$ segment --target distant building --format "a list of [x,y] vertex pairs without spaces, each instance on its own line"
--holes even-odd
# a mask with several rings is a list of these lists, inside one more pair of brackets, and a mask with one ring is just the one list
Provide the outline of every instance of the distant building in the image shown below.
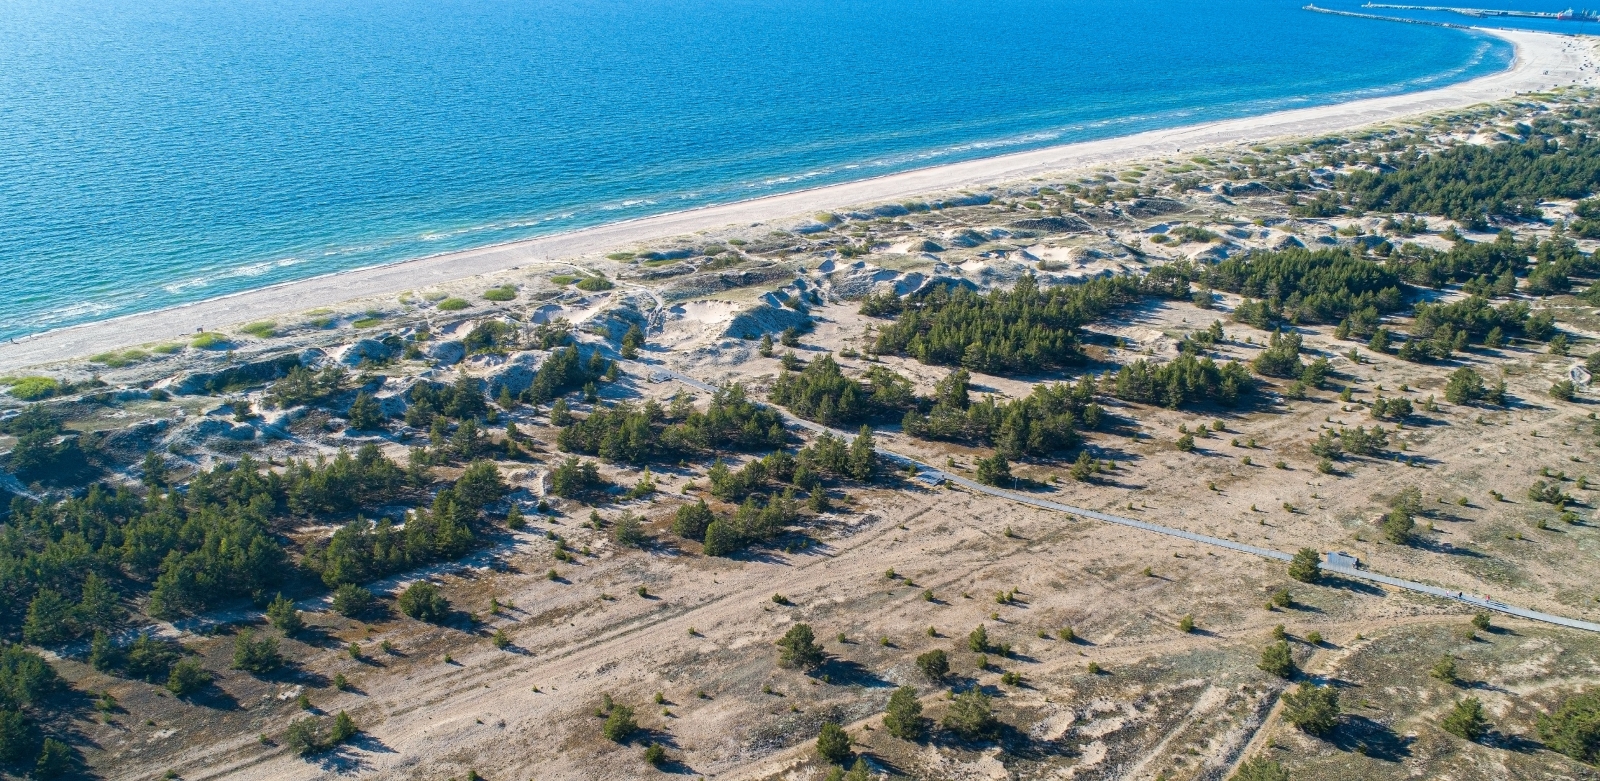
[[1335,551],[1325,553],[1325,562],[1328,566],[1337,568],[1354,569],[1358,568],[1359,562],[1358,558],[1354,556],[1341,551]]

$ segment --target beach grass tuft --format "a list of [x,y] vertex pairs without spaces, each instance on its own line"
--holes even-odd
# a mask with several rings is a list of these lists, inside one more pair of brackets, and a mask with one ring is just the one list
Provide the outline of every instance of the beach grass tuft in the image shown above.
[[466,309],[470,306],[470,303],[464,299],[453,297],[447,297],[437,303],[437,308],[441,311],[458,311]]
[[569,285],[581,278],[578,275],[564,274],[552,277],[551,282],[558,285]]
[[151,352],[162,355],[170,355],[176,353],[182,349],[183,345],[175,343],[165,343],[151,347]]
[[579,280],[576,285],[577,288],[588,292],[598,292],[612,289],[616,285],[610,280],[602,275],[596,275]]
[[607,255],[605,258],[616,261],[624,261],[633,259],[636,255],[631,252],[615,252]]
[[368,316],[356,320],[352,322],[352,327],[358,329],[362,329],[374,327],[381,324],[384,319],[380,316]]
[[208,349],[228,345],[228,338],[223,334],[212,332],[206,332],[200,334],[190,342],[190,346],[197,349]]
[[260,321],[247,324],[239,328],[240,332],[249,335],[262,339],[268,339],[277,335],[276,329],[277,323],[273,321]]
[[104,365],[110,368],[121,368],[138,363],[150,357],[150,353],[137,349],[132,349],[120,352],[108,352],[89,357],[90,362]]
[[11,380],[9,394],[16,398],[25,401],[37,401],[57,395],[62,391],[62,386],[58,381],[52,378],[43,376],[27,376]]
[[482,295],[486,300],[497,302],[504,302],[514,300],[517,294],[516,288],[510,284],[506,284],[497,287],[491,288]]

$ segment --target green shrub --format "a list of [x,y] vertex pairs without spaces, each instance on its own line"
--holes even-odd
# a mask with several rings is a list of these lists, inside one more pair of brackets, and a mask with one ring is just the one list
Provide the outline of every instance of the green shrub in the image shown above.
[[825,659],[825,654],[821,646],[816,643],[814,632],[808,624],[798,623],[791,627],[777,643],[780,649],[779,666],[809,670],[819,667]]
[[453,297],[442,299],[436,306],[438,310],[449,312],[467,309],[471,304],[464,299]]
[[1547,747],[1579,761],[1594,764],[1600,761],[1600,692],[1592,692],[1567,699],[1554,712],[1539,716],[1537,727],[1539,735]]
[[166,688],[178,697],[183,697],[198,691],[210,684],[212,679],[210,674],[202,667],[199,660],[191,657],[180,660],[172,668],[166,683]]
[[822,724],[817,741],[817,752],[819,757],[826,762],[837,765],[846,761],[850,756],[851,740],[846,732],[835,722],[827,721]]
[[638,726],[634,718],[634,712],[630,707],[622,705],[613,705],[602,729],[603,736],[615,742],[623,742],[637,730]]
[[55,396],[62,392],[62,386],[58,381],[52,378],[40,376],[21,377],[12,383],[9,392],[13,397],[25,401],[35,401]]
[[210,349],[228,345],[228,340],[226,336],[219,333],[206,332],[198,335],[190,342],[190,346],[196,349]]
[[233,662],[233,668],[257,674],[263,674],[275,670],[281,666],[284,660],[279,652],[277,639],[270,636],[264,636],[257,640],[253,630],[243,629],[236,635]]
[[940,649],[936,649],[919,655],[916,659],[916,667],[933,682],[942,682],[948,674],[950,669],[947,653]]
[[1263,650],[1258,667],[1268,673],[1283,678],[1291,678],[1296,669],[1295,664],[1289,647],[1286,641],[1280,640]]
[[1290,773],[1278,762],[1262,758],[1254,758],[1242,762],[1234,774],[1230,777],[1230,781],[1290,781]]
[[514,285],[508,284],[489,289],[482,296],[487,300],[497,302],[504,302],[514,300],[517,295],[517,291]]
[[383,319],[380,317],[369,316],[358,319],[352,322],[352,327],[358,329],[363,329],[375,327],[382,323]]
[[416,581],[406,588],[397,601],[397,605],[401,612],[412,618],[433,623],[443,622],[448,616],[450,608],[448,601],[433,584],[423,581]]
[[1322,736],[1333,729],[1340,713],[1338,690],[1331,686],[1318,686],[1308,682],[1302,682],[1295,691],[1284,694],[1282,698],[1285,720],[1309,734]]
[[990,736],[996,727],[996,721],[993,715],[991,699],[978,688],[972,688],[955,697],[942,721],[944,727],[969,740],[978,739]]
[[1440,726],[1447,732],[1467,740],[1477,742],[1487,731],[1489,725],[1483,712],[1481,700],[1474,697],[1469,697],[1457,702],[1450,713],[1442,721]]
[[602,275],[586,277],[577,282],[576,287],[581,290],[589,292],[599,292],[609,290],[615,287],[613,282]]
[[1295,555],[1290,564],[1288,574],[1294,580],[1307,583],[1314,583],[1318,581],[1321,575],[1320,566],[1321,558],[1315,550],[1310,548],[1301,548]]
[[312,754],[320,750],[321,738],[314,718],[309,717],[293,721],[287,729],[284,736],[283,743],[292,752],[303,756]]
[[238,330],[242,333],[264,339],[273,338],[276,334],[276,330],[277,324],[272,321],[258,321],[243,326]]

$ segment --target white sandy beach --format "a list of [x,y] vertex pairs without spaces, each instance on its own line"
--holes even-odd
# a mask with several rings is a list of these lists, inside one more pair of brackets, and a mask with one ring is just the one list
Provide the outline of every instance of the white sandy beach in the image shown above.
[[1077,169],[1150,156],[1197,152],[1210,147],[1343,131],[1409,116],[1457,108],[1559,86],[1596,86],[1595,59],[1589,38],[1529,32],[1485,30],[1516,45],[1515,63],[1505,71],[1440,89],[1141,133],[946,165],[775,196],[655,216],[556,235],[313,278],[168,309],[65,328],[0,345],[0,372],[141,344],[175,339],[203,327],[213,328],[373,296],[390,295],[545,260],[558,260],[661,238],[836,209],[1017,180],[1047,172]]

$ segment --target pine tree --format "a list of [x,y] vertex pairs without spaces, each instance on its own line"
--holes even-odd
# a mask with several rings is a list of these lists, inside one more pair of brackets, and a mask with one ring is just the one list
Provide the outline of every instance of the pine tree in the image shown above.
[[919,655],[916,659],[916,665],[919,671],[932,681],[937,682],[943,681],[948,674],[950,670],[947,653],[941,649],[936,649]]
[[869,482],[873,480],[876,469],[877,456],[875,450],[875,441],[869,427],[863,425],[857,436],[852,442],[849,449],[848,469],[851,477],[860,482]]
[[979,688],[974,687],[956,696],[952,701],[942,721],[944,727],[970,740],[986,737],[993,733],[996,723],[992,710],[991,698],[986,695]]
[[1280,640],[1263,650],[1258,667],[1264,671],[1282,678],[1289,678],[1293,676],[1296,668],[1290,649],[1286,641]]
[[778,662],[781,667],[811,670],[821,666],[825,659],[825,653],[821,646],[815,642],[815,637],[810,625],[803,623],[797,623],[789,629],[777,643],[780,649]]
[[72,605],[53,589],[40,589],[35,595],[29,606],[24,623],[23,632],[24,636],[29,642],[41,645],[50,645],[65,641],[75,634],[72,618]]
[[619,545],[627,547],[641,547],[647,539],[639,518],[630,511],[625,511],[614,523],[612,529],[613,540]]
[[836,765],[843,764],[851,755],[850,747],[851,741],[847,733],[835,722],[829,721],[822,724],[817,741],[817,753],[823,761]]
[[287,636],[293,636],[304,628],[304,620],[300,612],[294,607],[294,603],[279,593],[266,609],[266,614],[272,624]]
[[997,452],[988,458],[977,459],[977,481],[988,485],[1001,486],[1012,482],[1012,476],[1009,463],[1003,454]]
[[381,409],[371,394],[364,391],[358,394],[349,411],[348,420],[349,427],[358,431],[376,430],[382,427],[384,422],[384,417]]
[[1285,720],[1309,734],[1322,735],[1332,730],[1336,724],[1340,712],[1338,690],[1330,686],[1318,686],[1309,682],[1302,682],[1295,691],[1284,694],[1282,698]]
[[1457,665],[1453,657],[1445,654],[1440,660],[1430,671],[1430,676],[1450,685],[1454,685],[1458,683]]
[[1487,732],[1489,725],[1484,714],[1481,701],[1475,697],[1469,697],[1457,702],[1449,715],[1442,720],[1441,726],[1445,731],[1467,740],[1476,742]]
[[633,709],[623,705],[613,705],[601,731],[606,738],[615,742],[625,742],[638,728]]
[[727,556],[739,550],[742,545],[740,536],[730,523],[722,520],[714,520],[705,527],[703,552],[709,556]]
[[707,528],[716,518],[702,498],[695,504],[682,506],[675,513],[672,528],[673,533],[683,538],[699,541],[703,541],[707,535]]
[[985,627],[980,624],[977,628],[970,633],[968,637],[968,645],[971,650],[978,653],[982,653],[988,651],[990,647],[989,638]]
[[119,603],[117,595],[106,581],[97,574],[92,573],[87,576],[82,587],[79,603],[74,610],[75,620],[85,628],[94,629],[108,629],[118,624],[122,619],[124,612]]
[[624,359],[632,360],[637,357],[638,350],[645,343],[645,335],[637,324],[632,324],[622,339],[621,348],[621,354]]
[[328,738],[330,743],[336,745],[347,741],[359,731],[353,720],[345,711],[341,710],[335,717]]
[[204,670],[198,659],[190,657],[178,661],[172,668],[166,683],[166,688],[178,697],[184,697],[202,689],[210,683],[212,679],[210,674]]
[[915,740],[921,738],[925,731],[925,723],[922,714],[922,707],[914,688],[906,685],[896,689],[890,697],[883,722],[886,729],[895,737],[906,740]]
[[1301,548],[1294,556],[1290,563],[1288,573],[1291,578],[1297,581],[1307,583],[1315,583],[1320,579],[1321,573],[1320,566],[1321,558],[1315,550],[1310,548]]
[[120,653],[105,630],[96,629],[91,641],[89,659],[91,666],[99,672],[108,672],[116,667],[120,660]]

